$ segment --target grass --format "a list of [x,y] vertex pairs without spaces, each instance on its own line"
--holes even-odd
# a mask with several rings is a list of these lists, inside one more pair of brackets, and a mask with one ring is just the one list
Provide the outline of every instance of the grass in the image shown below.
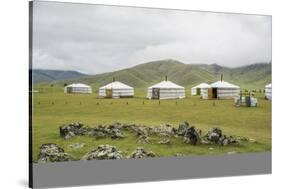
[[[258,98],[259,106],[254,108],[240,107],[238,108],[233,106],[233,100],[203,100],[198,97],[193,97],[187,96],[187,99],[175,100],[161,100],[159,105],[159,100],[145,100],[146,90],[142,89],[135,90],[135,98],[125,99],[97,99],[97,93],[89,94],[64,94],[62,88],[57,87],[37,86],[41,93],[33,93],[33,115],[32,119],[33,127],[33,160],[36,161],[40,146],[45,143],[55,143],[64,148],[66,152],[71,154],[75,160],[79,159],[93,148],[100,144],[110,144],[116,146],[122,151],[124,155],[129,155],[137,146],[142,146],[146,149],[151,150],[160,156],[173,156],[177,153],[188,155],[219,154],[223,154],[231,151],[235,151],[239,153],[252,152],[271,151],[271,102],[264,99],[261,93]],[[183,143],[182,138],[171,138],[172,144],[171,146],[156,144],[161,139],[157,136],[152,137],[152,144],[138,144],[136,136],[126,132],[124,133],[126,138],[118,140],[112,140],[108,138],[98,140],[93,137],[80,136],[65,140],[59,136],[59,126],[67,123],[81,121],[86,125],[93,126],[100,124],[109,124],[115,122],[140,124],[152,126],[169,123],[176,127],[181,122],[186,120],[192,125],[201,129],[205,133],[213,127],[220,127],[226,135],[237,135],[255,139],[257,143],[248,143],[238,146],[232,146],[202,145],[194,146]],[[85,143],[84,148],[75,149],[68,147],[73,143]],[[213,146],[213,150],[208,149]]]

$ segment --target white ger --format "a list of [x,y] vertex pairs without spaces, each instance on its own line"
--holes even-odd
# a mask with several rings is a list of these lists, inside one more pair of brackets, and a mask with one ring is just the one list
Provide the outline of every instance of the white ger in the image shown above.
[[271,100],[272,100],[272,84],[271,83],[265,86],[265,95],[266,99]]
[[208,88],[210,85],[206,83],[202,83],[198,85],[191,88],[191,96],[200,95],[201,95],[201,89],[204,88]]
[[99,96],[105,98],[120,98],[133,97],[134,95],[134,88],[127,85],[118,81],[116,81],[114,80],[113,82],[106,85],[100,88],[99,89]]
[[240,87],[236,85],[229,83],[225,81],[221,80],[213,83],[208,87],[202,88],[201,92],[203,93],[201,95],[203,99],[232,99],[238,97],[240,93]]
[[85,84],[79,83],[74,83],[69,85],[68,85],[64,87],[64,93],[83,93],[85,94],[92,93],[92,89],[91,86]]
[[170,81],[167,81],[167,77],[166,80],[149,87],[148,86],[147,93],[147,98],[150,99],[178,99],[185,98],[185,88],[174,83]]

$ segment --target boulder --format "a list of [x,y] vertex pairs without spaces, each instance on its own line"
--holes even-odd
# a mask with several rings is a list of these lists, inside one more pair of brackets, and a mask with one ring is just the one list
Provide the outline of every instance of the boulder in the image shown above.
[[76,149],[84,147],[85,144],[83,143],[72,143],[74,144],[70,144],[69,147],[72,148]]
[[112,139],[119,139],[124,138],[124,135],[122,134],[120,129],[116,128],[111,128],[113,129],[110,129],[109,133]]
[[212,130],[207,133],[207,139],[212,142],[217,143],[219,142],[221,137],[222,137],[222,130],[219,128],[213,128]]
[[169,139],[165,139],[158,142],[158,144],[160,144],[171,145],[171,141]]
[[170,137],[175,135],[176,131],[176,129],[169,124],[166,124],[164,125],[152,128],[151,131],[151,133],[156,134],[162,137]]
[[180,136],[185,136],[186,133],[189,127],[189,123],[187,121],[183,121],[185,122],[180,123],[178,129],[176,130],[176,134]]
[[175,156],[178,157],[183,157],[185,155],[181,153],[176,153]]
[[140,135],[138,138],[137,143],[146,144],[144,143],[149,143],[149,139],[148,135]]
[[100,160],[117,159],[121,159],[124,157],[121,155],[121,151],[118,150],[115,146],[111,146],[106,144],[107,145],[100,145],[96,148],[93,149],[93,150],[82,157],[82,160],[95,160],[93,159]]
[[146,151],[143,147],[140,147],[136,148],[136,150],[132,152],[132,154],[127,158],[132,158],[136,159],[145,158],[156,157],[156,155],[151,151]]
[[71,158],[69,154],[65,153],[63,148],[59,147],[57,144],[51,143],[47,143],[49,144],[42,144],[40,148],[40,152],[38,156],[38,163],[56,162],[69,161],[70,161]]
[[96,127],[83,127],[83,124],[79,122],[77,123],[73,123],[66,125],[64,125],[59,128],[60,130],[60,136],[64,138],[64,139],[68,139],[73,137],[77,135],[82,135],[91,136],[99,138],[110,137],[113,139],[117,139],[124,138],[123,134],[121,133],[122,125],[119,123],[112,124],[107,127],[108,126],[103,125],[99,125]]
[[186,133],[184,137],[186,143],[189,143],[193,145],[197,145],[197,144],[201,143],[200,132],[200,130],[196,129],[194,126],[190,126],[192,127],[188,128]]
[[79,122],[75,123],[71,123],[67,125],[63,125],[59,127],[60,136],[64,138],[64,139],[68,139],[71,138],[80,133],[79,130],[83,127],[83,123]]
[[213,128],[212,130],[208,132],[206,136],[205,135],[204,140],[206,139],[209,143],[214,144],[219,144],[225,146],[231,144],[239,144],[241,143],[238,136],[238,138],[235,138],[237,137],[223,135],[223,133],[221,129],[219,128]]

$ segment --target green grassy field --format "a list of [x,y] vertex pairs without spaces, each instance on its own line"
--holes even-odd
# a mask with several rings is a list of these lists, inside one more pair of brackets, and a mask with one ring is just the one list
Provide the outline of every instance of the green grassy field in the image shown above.
[[[158,100],[145,100],[146,89],[139,89],[135,90],[135,98],[127,99],[97,99],[97,93],[89,94],[64,94],[61,87],[49,87],[35,86],[34,89],[39,89],[41,93],[33,93],[33,160],[36,161],[40,145],[46,143],[55,143],[64,148],[66,152],[71,154],[75,160],[79,159],[93,148],[100,144],[110,144],[117,147],[126,155],[130,154],[136,147],[142,146],[146,149],[151,150],[160,156],[173,156],[177,153],[181,153],[186,155],[219,154],[235,151],[239,153],[250,152],[271,151],[271,102],[264,99],[261,93],[258,100],[258,107],[253,108],[241,107],[238,108],[233,106],[234,100],[203,100],[198,97],[190,97],[188,89],[186,93],[188,98],[179,100],[161,100],[160,105]],[[181,122],[186,120],[192,125],[199,128],[205,133],[213,127],[220,127],[226,135],[237,135],[255,139],[257,142],[253,143],[249,143],[238,146],[199,145],[195,146],[183,143],[182,138],[171,138],[172,144],[168,146],[156,143],[161,138],[152,137],[153,144],[138,144],[136,136],[125,132],[125,139],[116,140],[108,139],[96,139],[93,137],[80,136],[65,140],[59,136],[59,126],[67,123],[80,121],[89,126],[95,126],[99,124],[109,124],[115,122],[142,124],[152,126],[169,123],[176,127]],[[85,143],[84,148],[74,149],[67,146],[73,143]],[[208,150],[212,146],[215,150]]]

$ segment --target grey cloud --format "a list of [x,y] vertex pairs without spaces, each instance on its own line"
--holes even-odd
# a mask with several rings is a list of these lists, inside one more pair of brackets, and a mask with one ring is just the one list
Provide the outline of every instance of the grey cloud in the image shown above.
[[137,8],[79,4],[42,2],[37,1],[34,8],[34,45],[33,64],[35,68],[76,70],[87,73],[101,73],[129,67],[145,62],[154,60],[172,58],[188,63],[217,63],[221,65],[232,67],[258,62],[271,62],[271,16],[229,14],[203,12]]

